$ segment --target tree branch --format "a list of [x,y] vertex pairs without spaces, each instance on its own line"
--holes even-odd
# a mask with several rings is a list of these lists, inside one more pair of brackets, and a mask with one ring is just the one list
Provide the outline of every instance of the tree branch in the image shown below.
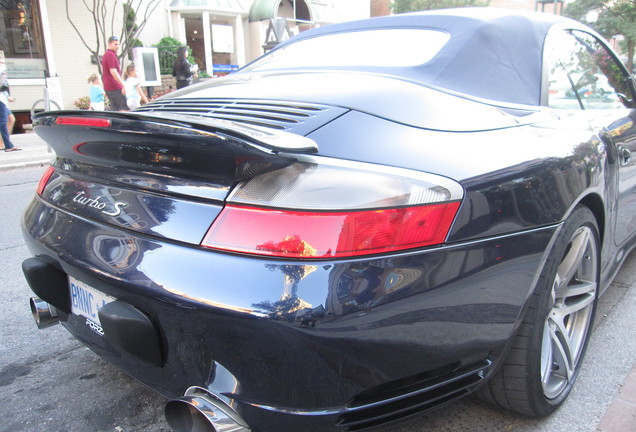
[[142,6],[140,1],[137,5],[134,0],[131,0],[124,5],[124,29],[126,30],[125,43],[122,51],[121,58],[125,58],[126,56],[134,46],[134,42],[145,27],[151,14],[155,11],[161,2],[161,0],[151,0],[147,3],[144,11],[143,12],[143,20],[140,22],[134,22],[130,29],[126,28],[126,23],[128,15],[131,11],[135,12],[137,18],[139,16],[136,14],[138,6]]
[[[84,45],[98,61],[97,53],[96,51],[92,50],[73,21],[72,21],[70,16],[68,0],[65,0],[66,12],[67,19],[68,21],[71,25],[80,38],[81,41]],[[98,62],[98,69],[101,74],[101,67]]]

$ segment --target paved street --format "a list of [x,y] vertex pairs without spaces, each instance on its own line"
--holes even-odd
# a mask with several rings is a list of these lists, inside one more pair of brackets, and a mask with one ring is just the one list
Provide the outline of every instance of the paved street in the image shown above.
[[[20,216],[30,200],[43,168],[38,161],[51,159],[44,144],[33,135],[16,137],[16,145],[25,148],[22,152],[0,153],[0,259],[3,264],[0,282],[0,410],[3,414],[0,431],[78,431],[120,431],[160,432],[169,430],[163,418],[164,399],[104,362],[75,340],[60,325],[39,332],[34,324],[28,305],[28,298],[32,295],[22,276],[20,264],[29,254],[24,245],[19,228]],[[521,418],[492,408],[470,397],[398,427],[388,428],[382,432],[461,431],[482,431],[505,432],[514,431],[623,432],[636,430],[636,380],[632,372],[636,358],[636,257],[632,253],[607,294],[601,299],[596,326],[579,380],[569,399],[559,412],[547,419],[538,420]]]
[[[39,331],[31,315],[27,299],[32,295],[22,276],[21,262],[29,256],[20,233],[19,222],[21,214],[33,195],[34,189],[44,168],[36,167],[0,171],[0,259],[3,264],[3,271],[0,275],[0,377],[0,410],[3,414],[0,431],[13,432],[66,432],[113,431],[119,430],[151,432],[170,431],[163,417],[164,399],[104,362],[77,341],[60,325]],[[20,152],[7,154],[12,156]]]

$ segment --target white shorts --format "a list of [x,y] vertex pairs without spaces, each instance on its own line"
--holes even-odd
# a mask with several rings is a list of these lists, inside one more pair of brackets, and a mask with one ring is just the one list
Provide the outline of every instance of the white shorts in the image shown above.
[[90,109],[94,110],[103,111],[105,110],[105,102],[91,102],[90,105]]

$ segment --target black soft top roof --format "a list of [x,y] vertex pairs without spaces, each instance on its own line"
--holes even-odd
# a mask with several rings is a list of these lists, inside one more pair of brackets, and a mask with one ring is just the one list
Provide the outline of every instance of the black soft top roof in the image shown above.
[[378,68],[378,72],[396,75],[428,85],[479,98],[515,104],[540,105],[543,47],[546,35],[550,28],[558,23],[568,23],[575,27],[582,27],[577,22],[551,14],[537,13],[527,13],[491,8],[465,8],[440,10],[397,15],[331,25],[301,33],[280,46],[325,34],[383,28],[424,28],[440,30],[450,34],[450,40],[433,59],[422,65],[410,67]]

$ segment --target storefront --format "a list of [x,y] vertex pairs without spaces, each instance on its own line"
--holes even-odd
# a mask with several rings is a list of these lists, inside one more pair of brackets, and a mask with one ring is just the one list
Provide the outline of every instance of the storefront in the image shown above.
[[172,37],[185,42],[192,50],[192,54],[200,69],[210,76],[218,72],[214,70],[214,65],[238,65],[245,64],[244,21],[247,15],[251,0],[231,0],[222,2],[214,1],[190,0],[172,0],[168,10],[171,17]]
[[[187,42],[200,69],[211,76],[226,74],[235,70],[261,55],[277,43],[301,31],[321,25],[337,22],[342,20],[334,1],[288,0],[228,0],[224,1],[202,0],[173,0],[168,8],[171,18],[173,37]],[[362,11],[366,9],[368,18],[368,1],[362,3]],[[349,4],[361,3],[357,1]]]
[[44,40],[42,33],[42,28],[40,8],[37,0],[21,0],[23,1],[0,2],[0,48],[4,53],[7,64],[9,76],[14,79],[21,79],[42,78],[46,67]]
[[[203,76],[216,76],[231,73],[261,55],[274,44],[302,31],[317,26],[369,16],[369,0],[242,0],[161,0],[139,37],[145,46],[156,44],[165,36],[170,36],[190,46]],[[76,109],[75,102],[88,95],[87,76],[99,72],[87,47],[94,49],[96,44],[94,18],[88,10],[92,3],[79,0],[1,0],[0,5],[0,50],[4,55],[12,95],[17,100],[9,106],[18,118],[17,128],[19,132],[22,123],[29,123],[33,105],[38,103],[36,110],[40,110],[45,92],[63,109]],[[112,2],[120,7],[109,7],[107,21],[113,26],[105,31],[120,35],[123,18],[121,3]],[[102,40],[97,51],[103,53],[106,48]]]
[[[19,112],[29,110],[36,101],[43,98],[43,91],[46,83],[45,78],[50,71],[48,59],[53,57],[47,41],[51,41],[47,34],[48,28],[48,22],[44,23],[42,17],[47,16],[45,2],[41,0],[5,0],[0,3],[0,50],[4,56],[12,94],[17,100],[10,108],[18,113],[17,129],[20,130],[22,123],[28,122],[28,117],[20,116]],[[47,80],[55,97],[61,102],[61,96],[59,90],[59,82],[55,78]]]

